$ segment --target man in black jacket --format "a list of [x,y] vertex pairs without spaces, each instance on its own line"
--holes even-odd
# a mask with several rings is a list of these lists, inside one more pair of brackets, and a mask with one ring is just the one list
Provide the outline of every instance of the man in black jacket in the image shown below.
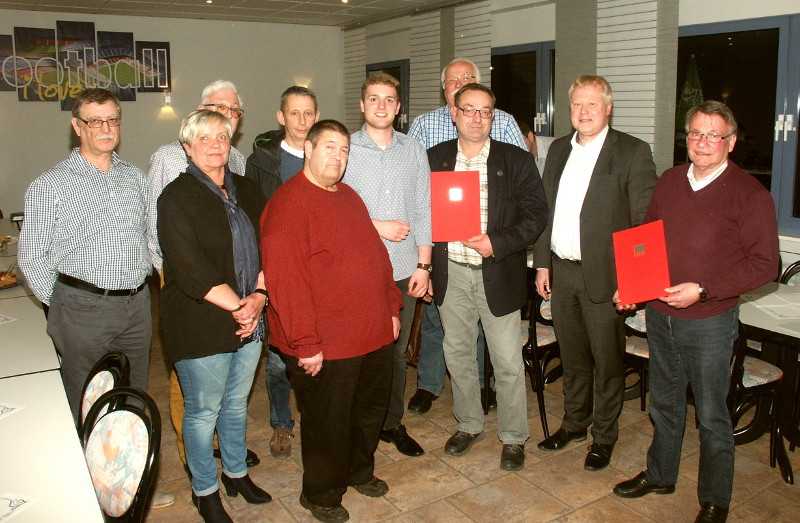
[[[284,91],[281,97],[280,109],[276,114],[277,121],[283,128],[258,135],[253,143],[253,153],[247,158],[245,175],[257,183],[267,201],[279,186],[301,170],[304,163],[303,143],[309,130],[319,118],[316,96],[310,89],[300,86],[291,86]],[[292,433],[294,422],[289,404],[290,385],[287,378],[285,365],[273,347],[269,348],[267,362],[267,389],[270,406],[270,422],[273,432],[270,442],[270,453],[275,457],[285,458],[290,456]]]
[[459,241],[435,243],[433,251],[433,287],[445,334],[444,345],[445,360],[451,376],[454,414],[458,421],[457,432],[446,442],[445,451],[452,455],[464,454],[483,431],[484,419],[480,398],[480,389],[474,349],[480,320],[484,329],[494,370],[498,402],[498,435],[503,444],[501,467],[506,470],[520,470],[524,463],[524,445],[529,436],[524,369],[520,347],[521,320],[519,310],[526,302],[526,250],[545,228],[548,211],[540,178],[532,156],[520,148],[489,139],[494,112],[495,96],[490,89],[480,84],[468,84],[457,92],[451,114],[458,130],[458,138],[438,145],[428,150],[429,163],[433,171],[476,171],[480,172],[481,234]]
[[281,95],[280,109],[276,114],[276,119],[282,128],[257,135],[253,145],[253,152],[248,158],[246,164],[246,176],[257,182],[261,188],[265,198],[269,199],[278,186],[292,177],[303,168],[304,157],[303,146],[308,130],[319,120],[319,114],[316,95],[308,88],[294,85],[288,88]]

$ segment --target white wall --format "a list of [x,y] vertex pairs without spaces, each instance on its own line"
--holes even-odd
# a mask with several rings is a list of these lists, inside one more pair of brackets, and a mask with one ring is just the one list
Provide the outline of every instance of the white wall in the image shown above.
[[[277,127],[274,115],[278,107],[280,93],[289,85],[296,83],[308,84],[318,95],[323,117],[343,118],[343,38],[339,28],[333,27],[116,16],[81,15],[9,10],[0,10],[0,34],[13,34],[13,26],[55,28],[56,20],[93,21],[96,30],[133,32],[136,40],[170,41],[173,89],[172,102],[177,114],[170,118],[158,119],[163,97],[160,93],[138,93],[136,102],[123,102],[123,119],[121,155],[145,170],[150,155],[158,145],[176,139],[180,118],[196,107],[202,87],[214,80],[224,78],[236,83],[244,100],[247,113],[242,121],[240,135],[236,144],[245,154],[249,154],[255,134]],[[0,172],[0,208],[7,213],[22,209],[25,189],[36,176],[66,155],[70,144],[69,112],[61,111],[58,102],[18,102],[16,92],[0,92],[0,156],[4,160]]]
[[367,28],[367,64],[408,59],[411,51],[409,47],[411,16],[405,16],[386,21],[370,24]]
[[679,7],[679,26],[707,23],[730,21],[800,13],[800,2],[795,0],[680,0]]
[[492,21],[492,47],[497,47],[548,41],[555,41],[555,5],[554,1],[532,0],[493,0],[491,5]]

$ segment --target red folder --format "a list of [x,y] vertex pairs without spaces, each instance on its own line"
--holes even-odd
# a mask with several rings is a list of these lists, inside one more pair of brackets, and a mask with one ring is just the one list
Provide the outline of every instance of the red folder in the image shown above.
[[663,220],[659,220],[613,233],[613,242],[620,302],[627,304],[642,303],[666,295],[664,289],[670,286],[670,281]]
[[462,241],[481,233],[480,222],[480,180],[478,171],[439,171],[431,173],[432,241],[437,242]]

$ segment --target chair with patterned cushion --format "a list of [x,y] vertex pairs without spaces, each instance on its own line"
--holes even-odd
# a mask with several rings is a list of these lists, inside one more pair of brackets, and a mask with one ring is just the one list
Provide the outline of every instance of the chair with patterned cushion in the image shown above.
[[128,387],[118,387],[105,393],[96,401],[87,414],[81,435],[86,460],[100,507],[107,522],[129,522],[138,523],[144,520],[153,487],[158,464],[161,431],[160,412],[150,396],[140,390]]
[[[770,466],[774,468],[777,463],[780,467],[781,474],[785,482],[793,484],[793,474],[783,442],[783,438],[778,420],[779,406],[779,398],[778,389],[784,376],[781,369],[748,353],[758,354],[749,347],[744,327],[739,323],[739,336],[735,345],[731,370],[731,383],[728,398],[728,406],[731,416],[735,444],[739,445],[753,441],[762,435],[760,411],[768,415],[770,438]],[[741,425],[746,413],[755,408],[752,418],[748,422]]]
[[640,378],[631,384],[626,384],[624,396],[624,400],[640,398],[640,410],[645,411],[647,406],[646,397],[648,386],[649,345],[647,341],[646,322],[646,314],[643,308],[626,317],[625,322],[626,341],[625,370],[626,383],[628,377],[636,374]]
[[111,352],[104,355],[92,368],[83,387],[81,396],[80,423],[83,423],[90,409],[97,399],[106,392],[116,387],[125,387],[130,385],[130,366],[127,357],[122,352]]

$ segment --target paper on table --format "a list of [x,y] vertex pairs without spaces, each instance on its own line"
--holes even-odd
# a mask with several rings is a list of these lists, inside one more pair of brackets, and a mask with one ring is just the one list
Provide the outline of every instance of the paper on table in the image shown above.
[[0,402],[0,420],[10,416],[20,411],[22,407],[6,402]]
[[789,292],[783,292],[779,295],[771,293],[760,297],[744,296],[744,301],[750,302],[760,310],[778,320],[795,320],[800,319],[800,287],[797,291]]
[[0,522],[11,521],[14,516],[17,515],[30,505],[31,500],[15,494],[3,493],[0,496]]
[[13,317],[5,315],[1,313],[0,314],[0,325],[1,325],[17,321],[17,318],[13,318]]

